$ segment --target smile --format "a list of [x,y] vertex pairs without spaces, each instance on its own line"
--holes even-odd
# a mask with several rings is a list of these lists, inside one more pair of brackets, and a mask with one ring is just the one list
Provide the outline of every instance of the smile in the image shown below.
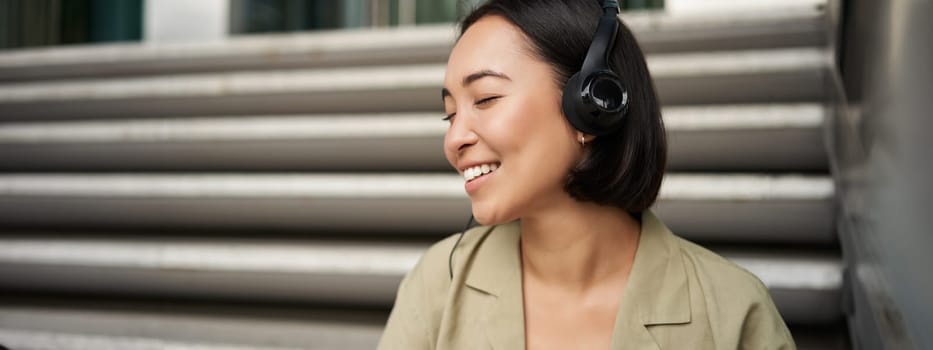
[[498,169],[499,165],[495,163],[489,163],[467,168],[463,173],[464,179],[468,182],[493,172]]

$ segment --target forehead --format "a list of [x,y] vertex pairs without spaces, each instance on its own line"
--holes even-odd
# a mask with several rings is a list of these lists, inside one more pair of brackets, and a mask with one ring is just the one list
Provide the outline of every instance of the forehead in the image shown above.
[[445,86],[450,87],[459,86],[460,79],[477,71],[487,69],[508,73],[510,71],[529,63],[534,59],[527,54],[528,41],[518,28],[500,16],[490,15],[482,18],[473,24],[461,37],[453,48],[449,57],[445,79]]

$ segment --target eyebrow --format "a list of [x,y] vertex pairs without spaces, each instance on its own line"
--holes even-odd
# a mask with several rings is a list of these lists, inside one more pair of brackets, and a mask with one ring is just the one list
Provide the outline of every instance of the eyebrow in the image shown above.
[[[461,84],[465,87],[480,79],[487,77],[492,77],[509,81],[512,81],[507,75],[503,73],[486,69],[479,71],[475,72],[464,77]],[[447,88],[442,88],[442,99],[452,95]]]

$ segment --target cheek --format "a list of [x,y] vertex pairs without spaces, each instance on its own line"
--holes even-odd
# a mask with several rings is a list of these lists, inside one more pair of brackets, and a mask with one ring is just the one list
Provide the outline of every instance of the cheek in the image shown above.
[[575,132],[560,112],[558,104],[554,103],[549,99],[526,102],[523,107],[524,112],[519,114],[511,126],[512,130],[516,130],[516,138],[521,140],[523,147],[523,161],[530,172],[534,173],[536,178],[543,178],[551,183],[562,182],[564,177],[578,155],[579,149],[572,142]]
[[490,126],[489,132],[497,134],[494,138],[497,142],[496,148],[501,151],[505,163],[507,163],[511,186],[515,191],[513,200],[517,201],[517,205],[538,199],[543,195],[549,195],[563,191],[563,185],[567,174],[579,157],[581,151],[573,141],[575,133],[561,113],[555,99],[545,98],[526,99],[515,104]]

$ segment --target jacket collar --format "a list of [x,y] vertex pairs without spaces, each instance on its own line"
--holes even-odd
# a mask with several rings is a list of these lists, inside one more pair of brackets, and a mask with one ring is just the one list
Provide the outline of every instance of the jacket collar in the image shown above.
[[690,305],[687,276],[683,259],[677,239],[665,225],[651,211],[645,211],[642,216],[642,228],[634,263],[624,291],[625,295],[620,306],[638,305],[639,316],[644,325],[690,323]]
[[509,223],[495,226],[490,230],[486,230],[477,247],[472,266],[466,276],[465,285],[494,297],[486,304],[485,311],[486,318],[485,323],[488,339],[493,349],[525,349],[524,328],[524,316],[520,248],[520,221],[514,221]]
[[476,250],[472,266],[466,276],[466,285],[491,295],[498,296],[514,292],[516,287],[521,293],[520,232],[520,221],[515,221],[498,225],[484,231],[484,237],[481,237]]
[[[645,326],[688,323],[691,319],[689,293],[685,266],[675,237],[665,225],[649,210],[642,214],[640,238],[633,265],[620,304],[613,333],[613,349],[618,349],[622,346],[637,348],[654,348],[658,347]],[[524,348],[524,320],[519,241],[522,226],[518,220],[487,229],[479,242],[473,264],[466,276],[466,285],[474,289],[496,297],[487,310],[487,330],[495,349]]]

